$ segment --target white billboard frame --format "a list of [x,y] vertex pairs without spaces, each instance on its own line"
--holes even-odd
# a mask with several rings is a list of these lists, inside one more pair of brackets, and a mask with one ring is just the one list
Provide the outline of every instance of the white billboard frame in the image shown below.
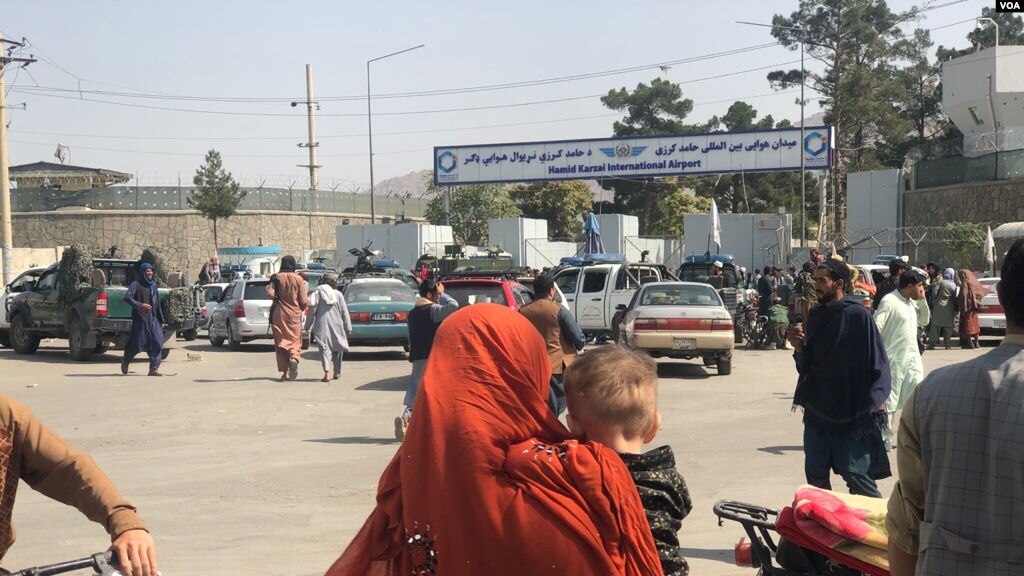
[[433,178],[435,186],[586,179],[643,178],[688,175],[702,175],[743,172],[750,173],[801,170],[801,154],[805,170],[829,170],[832,166],[833,130],[830,125],[804,127],[691,134],[681,134],[450,146],[434,146]]

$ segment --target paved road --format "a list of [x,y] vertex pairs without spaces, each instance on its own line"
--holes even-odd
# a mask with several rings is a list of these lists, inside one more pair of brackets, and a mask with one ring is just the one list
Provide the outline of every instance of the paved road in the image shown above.
[[[116,352],[85,363],[72,362],[64,350],[47,344],[34,356],[18,356],[8,349],[0,350],[0,392],[24,401],[50,426],[78,447],[90,452],[140,511],[156,538],[164,575],[233,576],[243,574],[321,575],[359,528],[372,507],[377,479],[396,449],[391,422],[399,409],[410,366],[396,350],[357,349],[346,358],[340,382],[321,384],[313,353],[306,353],[298,382],[276,382],[272,346],[247,343],[241,352],[216,349],[201,341],[176,343],[164,369],[177,375],[160,379],[145,377],[145,363],[135,363],[133,375],[121,376]],[[664,360],[660,366],[660,404],[665,424],[655,442],[672,444],[695,502],[695,510],[684,522],[681,540],[695,575],[754,574],[731,564],[732,545],[742,535],[738,525],[717,526],[710,509],[717,499],[729,498],[775,506],[785,505],[803,479],[800,415],[790,411],[795,372],[787,352],[739,350],[731,377],[720,377],[694,363]],[[19,540],[3,562],[8,569],[80,557],[106,547],[105,534],[76,511],[46,499],[22,485],[15,512]],[[978,355],[974,350],[927,352],[924,361],[928,370]],[[886,495],[892,488],[891,480],[882,483]],[[189,361],[186,353],[201,355],[201,360]]]

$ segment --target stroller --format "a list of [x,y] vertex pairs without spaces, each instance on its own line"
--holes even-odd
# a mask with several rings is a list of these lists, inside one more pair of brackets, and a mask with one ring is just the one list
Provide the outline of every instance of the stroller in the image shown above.
[[739,540],[734,549],[736,565],[757,568],[759,576],[889,576],[889,571],[824,546],[805,535],[797,525],[792,508],[788,506],[778,510],[741,502],[724,500],[716,503],[713,510],[721,527],[725,519],[737,522],[742,526],[747,536]]

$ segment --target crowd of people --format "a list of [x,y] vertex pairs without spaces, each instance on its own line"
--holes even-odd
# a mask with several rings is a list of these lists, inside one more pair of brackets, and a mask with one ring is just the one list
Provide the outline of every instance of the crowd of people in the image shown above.
[[[355,538],[328,571],[328,576],[422,574],[533,574],[554,569],[559,574],[688,574],[676,534],[693,505],[670,446],[643,451],[660,429],[656,364],[646,355],[612,343],[583,353],[584,337],[571,315],[555,303],[551,277],[543,274],[535,279],[536,300],[518,312],[494,304],[460,308],[438,281],[424,279],[409,317],[411,377],[395,432],[403,441],[379,482],[376,507]],[[1024,451],[1020,450],[1024,415],[1024,239],[1006,253],[996,291],[1007,318],[1007,334],[1000,347],[967,362],[938,369],[925,378],[918,330],[928,325],[929,347],[950,340],[956,314],[964,347],[977,347],[977,310],[983,290],[972,273],[927,265],[927,276],[896,262],[887,281],[876,287],[875,313],[848,295],[856,286],[854,266],[813,253],[800,273],[811,275],[815,300],[802,322],[788,327],[784,335],[793,348],[797,378],[793,404],[802,410],[806,482],[830,490],[832,472],[840,474],[852,494],[881,498],[877,481],[891,475],[892,424],[900,417],[895,436],[899,480],[890,499],[887,520],[891,574],[1012,574],[1019,565],[1024,533],[1015,518],[1024,517]],[[11,399],[0,397],[0,429],[23,435],[17,455],[3,459],[7,518],[0,518],[0,547],[14,542],[9,515],[19,477],[51,497],[75,506],[108,528],[126,574],[153,574],[157,570],[153,542],[131,507],[87,456],[75,452]],[[324,380],[338,379],[351,325],[343,294],[328,274],[310,296],[289,255],[269,283],[277,363],[282,379],[295,379],[304,311],[321,355]],[[149,340],[160,336],[151,266],[145,265],[125,300],[134,307],[133,341],[124,359],[146,350],[154,373],[160,365]],[[766,293],[786,284],[777,268],[761,276]]]

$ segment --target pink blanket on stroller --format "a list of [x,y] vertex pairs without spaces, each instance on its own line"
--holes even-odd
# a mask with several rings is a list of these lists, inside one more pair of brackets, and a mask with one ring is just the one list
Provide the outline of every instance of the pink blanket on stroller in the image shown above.
[[793,506],[794,516],[797,526],[811,539],[826,547],[888,571],[887,545],[888,541],[885,524],[887,501],[883,499],[837,493],[806,485],[797,490]]

